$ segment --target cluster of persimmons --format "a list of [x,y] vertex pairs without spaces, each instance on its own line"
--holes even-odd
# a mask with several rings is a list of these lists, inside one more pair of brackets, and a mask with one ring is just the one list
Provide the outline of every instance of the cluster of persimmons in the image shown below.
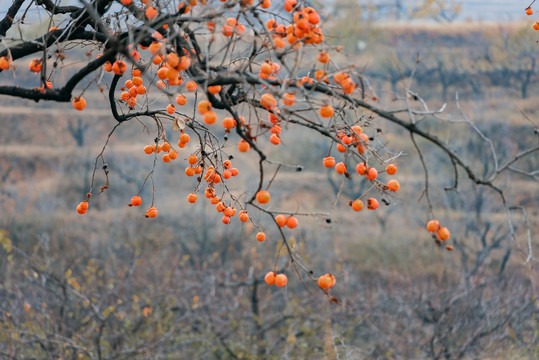
[[[152,33],[152,41],[146,46],[139,44],[128,46],[129,60],[116,59],[103,65],[104,71],[112,73],[117,77],[129,76],[120,88],[121,92],[114,100],[125,105],[128,113],[136,108],[138,96],[148,96],[148,92],[161,91],[167,93],[170,103],[157,113],[175,120],[181,115],[177,107],[183,107],[189,102],[183,91],[196,93],[194,106],[208,132],[219,122],[227,133],[236,128],[240,134],[250,134],[252,128],[242,116],[234,115],[219,120],[210,99],[223,94],[225,85],[208,85],[206,81],[190,76],[189,68],[198,60],[194,49],[178,48],[164,36],[169,29],[165,23],[163,30]],[[317,82],[330,86],[346,96],[354,92],[358,86],[349,73],[342,71],[330,71],[331,57],[327,50],[320,47],[324,40],[324,36],[319,26],[320,14],[312,7],[303,6],[296,0],[285,0],[282,9],[291,15],[287,24],[284,16],[277,16],[262,23],[263,28],[256,31],[267,34],[269,48],[276,52],[299,49],[309,45],[318,47],[318,66],[322,68],[315,71],[313,77],[307,75],[297,79],[284,79],[294,82],[295,91],[290,86],[281,92],[271,89],[283,84],[279,79],[281,67],[277,59],[249,67],[258,73],[259,89],[262,93],[258,98],[256,105],[264,110],[271,125],[264,124],[264,128],[269,128],[268,141],[275,146],[280,145],[283,126],[296,103],[303,102],[313,105],[305,96],[297,96]],[[247,211],[241,208],[238,212],[232,203],[228,203],[217,195],[215,185],[239,174],[239,170],[232,166],[231,159],[207,165],[205,152],[200,150],[181,156],[189,162],[184,172],[188,176],[200,175],[198,183],[205,182],[204,196],[222,216],[222,224],[229,224],[236,215],[242,223],[252,221]],[[372,140],[359,125],[348,126],[345,122],[339,123],[337,113],[344,110],[329,103],[330,99],[325,98],[324,102],[314,108],[322,120],[332,123],[336,152],[345,153],[352,151],[361,157],[368,151],[377,152],[370,144]],[[397,192],[401,186],[396,179],[381,180],[379,175],[384,172],[391,177],[397,172],[397,164],[391,163],[379,168],[372,166],[365,161],[358,162],[355,168],[356,173],[369,181],[381,192]],[[186,128],[181,128],[176,148],[167,140],[164,134],[157,139],[155,143],[144,147],[144,152],[155,157],[159,155],[163,162],[170,163],[180,157],[181,150],[190,142],[190,136]],[[207,21],[205,28],[211,36],[221,33],[225,38],[240,37],[247,31],[246,25],[240,23],[239,16],[223,19],[225,24],[219,25],[216,17]],[[347,157],[340,161],[330,154],[322,159],[322,166],[333,169],[340,175],[350,177]],[[362,210],[366,204],[367,210],[376,210],[379,206],[378,199],[365,195],[349,201],[350,208],[357,212]],[[435,233],[439,241],[447,241],[450,231],[436,220],[431,220],[427,226],[428,231]],[[279,227],[297,228],[299,220],[293,215],[278,214],[273,219]],[[286,286],[287,275],[270,270],[264,278],[268,285]],[[241,152],[248,152],[261,136],[243,135],[239,140],[236,148]],[[336,279],[331,273],[318,277],[318,286],[326,292],[335,285]],[[162,14],[148,1],[143,1],[144,13],[149,22]],[[241,0],[240,6],[267,9],[272,5],[270,0],[259,1],[255,5],[254,0]],[[269,190],[259,190],[254,197],[260,206],[270,203],[271,196]],[[195,6],[207,4],[203,1],[192,0],[187,4],[181,3],[177,9],[185,15]],[[76,96],[71,103],[75,109],[81,111],[88,105],[82,96]],[[41,59],[34,59],[29,64],[30,72],[41,73],[43,66]],[[129,72],[126,60],[140,64],[142,57],[147,55],[150,59],[144,68],[134,66]],[[84,200],[77,207],[77,212],[82,215],[88,211],[89,192]],[[0,69],[7,70],[13,66],[9,56],[0,57]],[[140,207],[143,202],[140,192],[130,199],[129,206]],[[155,218],[159,213],[153,202],[144,214],[148,218]],[[197,203],[198,186],[186,198],[187,203]],[[265,241],[267,235],[260,230],[255,237],[260,242]],[[124,6],[134,6],[133,0],[120,0]],[[52,83],[48,80],[43,86],[44,91],[52,88]],[[157,80],[144,84],[144,78],[152,78],[151,73]],[[200,99],[199,90],[207,94],[207,99]],[[185,120],[195,122],[196,115]]]

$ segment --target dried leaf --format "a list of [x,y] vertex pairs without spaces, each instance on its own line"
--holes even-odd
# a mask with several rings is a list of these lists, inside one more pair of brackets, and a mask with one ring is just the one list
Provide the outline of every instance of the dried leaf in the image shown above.
[[173,131],[177,132],[178,131],[182,130],[182,132],[185,128],[185,121],[184,119],[180,117],[176,117],[173,122]]
[[115,307],[113,306],[111,306],[109,307],[103,311],[103,315],[105,318],[109,316],[111,313],[115,311]]

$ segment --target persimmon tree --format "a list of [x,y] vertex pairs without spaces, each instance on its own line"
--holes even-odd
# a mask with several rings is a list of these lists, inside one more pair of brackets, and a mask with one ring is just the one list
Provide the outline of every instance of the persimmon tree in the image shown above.
[[[497,180],[506,172],[523,173],[537,181],[537,172],[513,167],[517,161],[539,151],[539,146],[527,148],[501,164],[491,141],[462,113],[462,118],[481,139],[490,145],[493,166],[481,175],[453,146],[422,126],[423,122],[442,119],[443,110],[431,110],[418,94],[406,87],[399,108],[384,108],[359,66],[343,62],[342,47],[328,44],[323,28],[324,14],[302,1],[288,0],[281,2],[244,0],[179,2],[175,1],[83,0],[77,5],[61,6],[50,0],[38,0],[28,5],[22,0],[15,0],[0,23],[2,84],[0,94],[39,101],[70,102],[79,112],[98,105],[87,100],[85,94],[95,87],[101,91],[116,122],[96,159],[90,187],[75,209],[80,215],[92,210],[92,197],[106,191],[115,191],[108,179],[107,146],[116,128],[140,122],[154,137],[154,142],[139,150],[154,158],[153,166],[140,181],[140,191],[125,201],[149,221],[161,213],[153,197],[141,198],[142,188],[150,186],[154,195],[155,165],[159,160],[177,167],[187,159],[186,175],[192,179],[192,192],[183,195],[186,206],[198,206],[201,201],[209,201],[222,216],[218,221],[226,225],[250,221],[257,229],[256,241],[268,241],[263,228],[272,224],[279,229],[280,241],[288,253],[288,264],[283,268],[276,263],[264,277],[267,284],[281,286],[287,285],[287,273],[294,272],[300,280],[315,282],[332,302],[338,301],[329,291],[339,279],[321,269],[313,269],[296,254],[288,242],[288,232],[301,225],[301,217],[312,216],[330,222],[331,207],[324,215],[281,208],[271,200],[272,184],[282,167],[291,167],[301,173],[302,164],[287,164],[272,159],[269,146],[287,147],[281,141],[283,134],[292,128],[301,128],[311,137],[320,137],[329,144],[329,152],[319,159],[320,172],[327,168],[341,176],[341,191],[348,181],[369,183],[368,190],[356,198],[345,198],[339,190],[333,208],[339,203],[349,204],[351,211],[375,211],[399,192],[398,169],[401,154],[388,151],[376,123],[384,120],[403,128],[409,135],[424,169],[424,200],[426,228],[439,246],[452,250],[450,230],[435,214],[429,191],[429,169],[416,139],[423,138],[447,156],[447,166],[454,168],[453,185],[446,191],[457,191],[461,176],[476,185],[488,187],[497,193],[506,211],[506,219],[511,239],[517,239],[511,213],[521,209],[506,198],[503,187]],[[239,194],[230,190],[234,177],[242,171],[242,163],[233,157],[240,151],[257,158],[259,169],[257,183]],[[24,30],[30,8],[37,8],[48,15],[45,34],[29,39]],[[39,86],[27,87],[16,75],[30,70]],[[528,233],[525,261],[536,261]],[[78,57],[82,48],[86,60],[68,64],[69,59]],[[263,213],[264,217],[254,218],[249,215],[250,208]],[[105,183],[97,183],[97,171],[103,171]],[[66,82],[56,81],[64,72],[68,74]]]

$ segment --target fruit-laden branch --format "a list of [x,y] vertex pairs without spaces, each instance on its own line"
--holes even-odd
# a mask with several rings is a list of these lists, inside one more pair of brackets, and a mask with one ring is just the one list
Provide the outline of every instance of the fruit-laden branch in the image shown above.
[[[473,182],[479,185],[485,185],[490,187],[502,195],[502,190],[493,184],[493,178],[489,179],[485,179],[477,176],[469,166],[452,150],[440,139],[436,136],[419,128],[414,123],[408,122],[396,116],[391,112],[376,107],[362,100],[355,98],[343,93],[335,91],[329,87],[320,83],[312,84],[302,84],[306,89],[334,97],[336,96],[358,107],[371,111],[379,116],[400,126],[406,129],[411,133],[416,134],[434,144],[446,153],[452,161],[462,168]],[[262,80],[247,73],[243,73],[231,74],[229,73],[224,77],[217,76],[207,81],[208,86],[219,85],[245,84],[254,85],[264,85],[268,84],[278,86],[282,85],[281,81],[275,80]],[[526,151],[526,156],[531,152],[538,151],[537,147]],[[294,81],[287,85],[293,87],[298,87]]]
[[113,116],[119,123],[127,121],[134,117],[145,116],[153,116],[163,111],[156,110],[141,112],[132,113],[124,114],[120,115],[118,112],[115,98],[114,97],[114,93],[117,86],[119,80],[122,76],[115,75],[111,83],[108,96]]

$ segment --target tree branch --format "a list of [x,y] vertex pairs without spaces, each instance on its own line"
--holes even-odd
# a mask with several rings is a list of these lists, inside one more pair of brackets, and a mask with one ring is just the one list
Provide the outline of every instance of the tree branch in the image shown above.
[[15,16],[24,2],[26,0],[15,0],[12,4],[7,13],[5,17],[0,22],[0,36],[5,36],[7,31],[11,28]]

